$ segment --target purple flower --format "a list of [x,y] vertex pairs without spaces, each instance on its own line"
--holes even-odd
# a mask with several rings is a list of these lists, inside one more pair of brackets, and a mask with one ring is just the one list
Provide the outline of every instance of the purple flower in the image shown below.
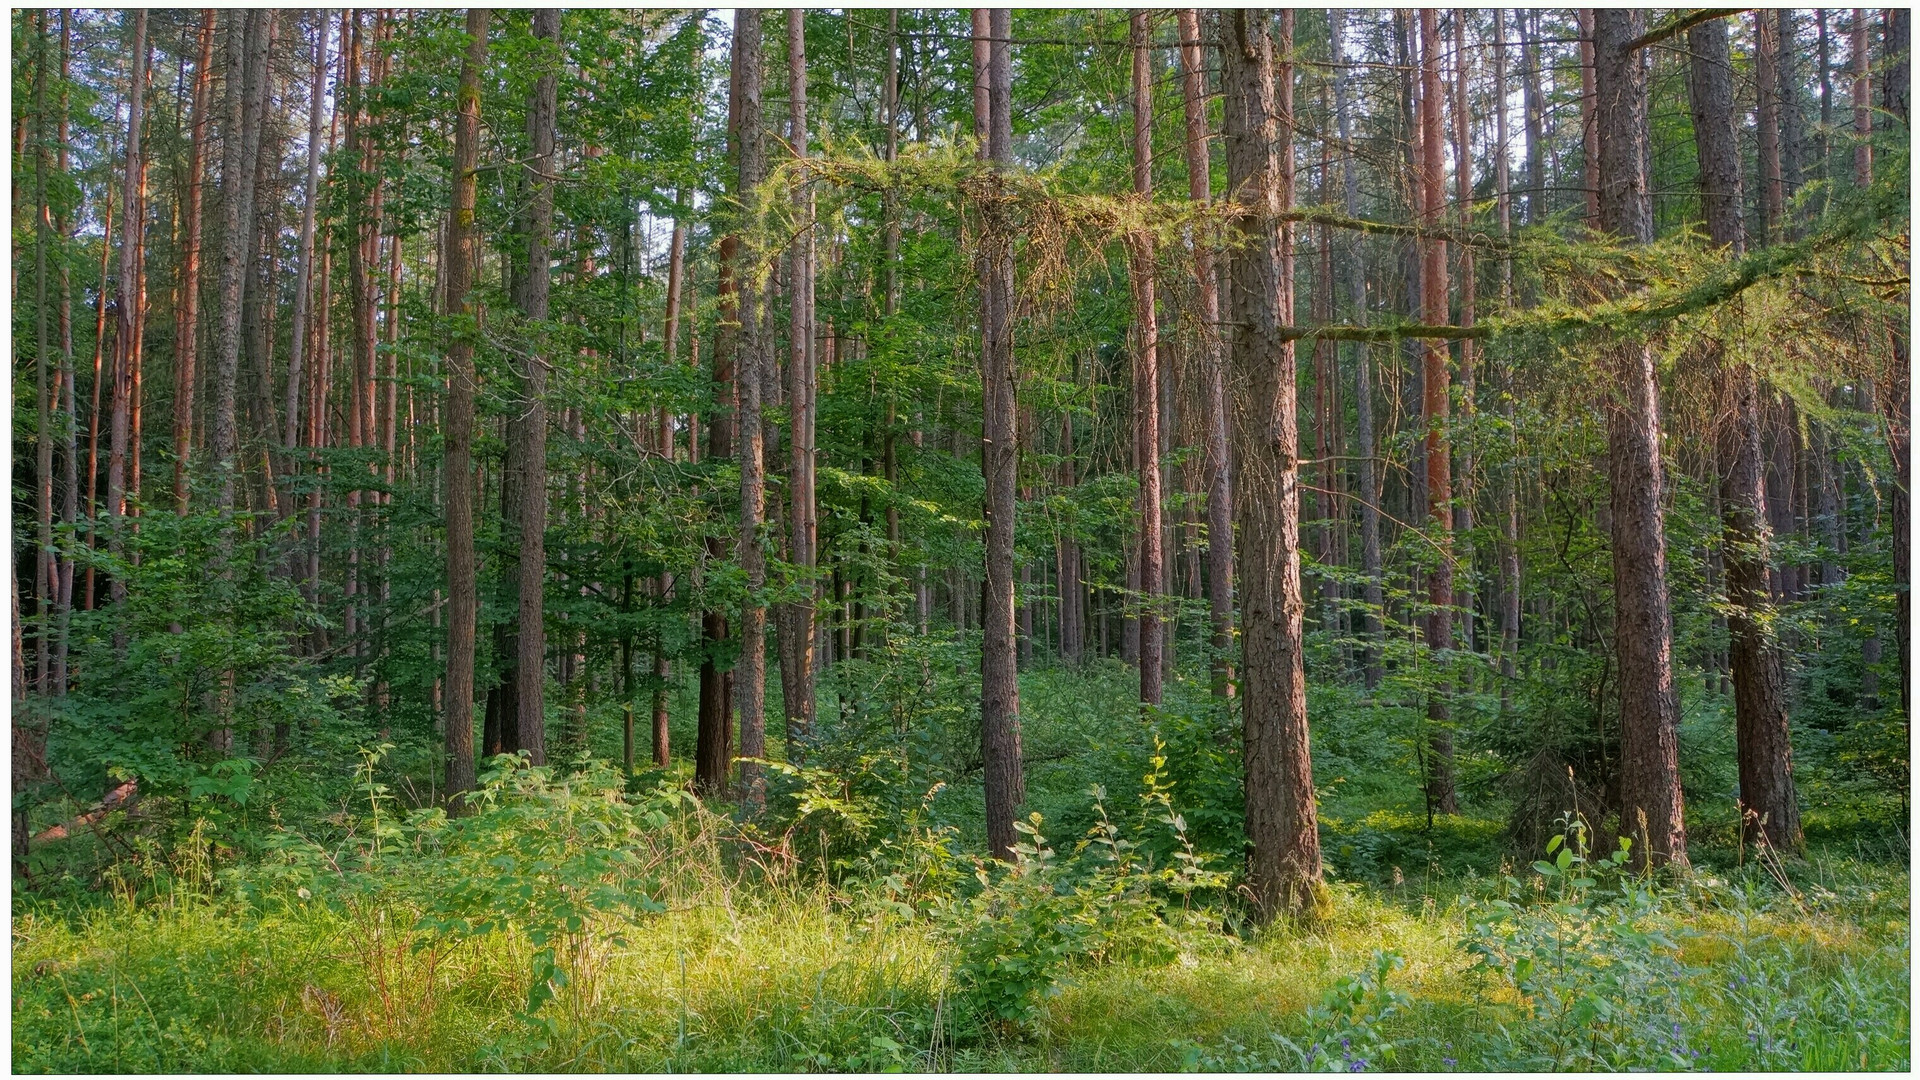
[[1349,1069],[1350,1072],[1358,1072],[1362,1071],[1366,1068],[1368,1063],[1364,1057],[1353,1061]]
[[1442,1059],[1444,1067],[1452,1068],[1457,1064],[1456,1059],[1449,1057],[1447,1057]]

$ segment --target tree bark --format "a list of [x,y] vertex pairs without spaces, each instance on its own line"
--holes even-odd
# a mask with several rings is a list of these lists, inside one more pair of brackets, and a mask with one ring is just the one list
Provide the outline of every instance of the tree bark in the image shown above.
[[[817,561],[818,528],[815,501],[815,397],[817,388],[814,309],[813,187],[803,178],[792,193],[794,212],[801,225],[791,246],[789,353],[787,370],[790,423],[789,522],[789,559],[799,577],[802,597],[786,605],[784,624],[788,642],[783,652],[782,684],[788,761],[800,762],[810,739],[815,714],[814,689],[816,610],[814,571]],[[796,160],[803,166],[808,154],[808,94],[803,9],[792,8],[787,13],[787,41],[790,112],[789,140]],[[746,719],[743,707],[743,754]]]
[[[1161,436],[1158,326],[1155,305],[1155,252],[1152,234],[1144,231],[1128,238],[1135,325],[1133,388],[1134,434],[1139,487],[1138,527],[1140,578],[1140,701],[1158,705],[1162,698],[1164,647],[1158,606],[1165,569],[1163,565],[1160,450]],[[1137,9],[1131,16],[1133,115],[1132,165],[1134,193],[1143,203],[1152,201],[1152,115],[1151,14]]]
[[192,134],[183,214],[186,231],[181,250],[179,300],[176,312],[173,419],[175,454],[173,490],[177,513],[184,516],[189,508],[189,475],[193,430],[201,256],[202,216],[206,148],[211,106],[212,59],[215,25],[215,10],[205,9],[198,32],[198,53],[194,78]]
[[[1678,707],[1672,668],[1672,634],[1666,566],[1657,382],[1651,345],[1641,341],[1612,345],[1613,378],[1619,391],[1608,402],[1608,446],[1617,661],[1620,682],[1622,762],[1622,833],[1632,835],[1637,865],[1687,865],[1686,836],[1678,764]],[[1645,52],[1624,47],[1644,31],[1644,11],[1597,8],[1593,14],[1597,127],[1600,133],[1600,229],[1630,243],[1647,243],[1653,236],[1642,136],[1649,118]]]
[[[996,858],[1009,859],[1017,839],[1014,824],[1017,807],[1025,801],[1018,697],[1013,563],[1018,449],[1016,443],[1016,377],[1012,337],[1013,263],[1010,225],[992,204],[986,205],[978,261],[982,295],[983,469],[985,483],[986,553],[981,617],[983,626],[981,716],[987,834],[990,850]],[[981,157],[999,173],[1012,169],[1011,133],[1010,14],[1006,9],[973,9],[974,112]]]
[[[1802,845],[1799,811],[1795,794],[1781,657],[1768,629],[1774,621],[1767,572],[1769,539],[1761,449],[1757,378],[1750,361],[1721,352],[1717,367],[1721,422],[1716,433],[1721,480],[1722,554],[1728,601],[1729,660],[1733,678],[1744,841],[1752,842],[1761,830],[1775,847],[1791,851]],[[1734,260],[1744,254],[1740,165],[1727,28],[1723,20],[1711,20],[1688,29],[1690,99],[1708,239]]]
[[[290,330],[284,445],[289,452],[301,444],[303,395],[306,382],[307,340],[312,309],[311,298],[315,279],[313,264],[315,256],[319,183],[323,152],[321,143],[330,20],[323,10],[315,18],[315,38],[310,87],[307,164],[299,243],[299,264],[296,274]],[[324,408],[324,402],[316,397],[310,406],[315,409]]]
[[[116,299],[116,347],[114,352],[106,500],[110,547],[117,553],[123,546],[123,521],[126,514],[127,465],[132,394],[132,370],[138,355],[137,313],[139,300],[139,249],[144,230],[144,209],[141,204],[143,101],[148,57],[147,12],[132,11],[132,60],[128,91],[129,119],[122,187],[123,221]],[[110,596],[117,605],[125,599],[125,582],[116,577],[110,583]],[[125,639],[116,633],[116,644]],[[236,242],[244,248],[244,237]]]
[[219,274],[219,307],[214,340],[214,411],[209,433],[215,473],[218,509],[224,514],[232,512],[238,475],[236,413],[244,295],[253,217],[254,179],[260,136],[259,89],[264,80],[267,25],[273,13],[230,11],[227,75],[227,128],[223,139],[222,180],[222,247]]
[[447,352],[449,389],[445,428],[445,505],[447,540],[448,643],[445,685],[447,775],[446,788],[450,800],[472,789],[474,782],[473,717],[478,588],[474,541],[474,478],[473,449],[477,379],[472,352],[478,327],[468,324],[469,316],[477,317],[468,304],[478,235],[475,221],[480,110],[480,75],[486,62],[488,10],[469,8],[464,25],[468,39],[459,76],[453,163],[453,188],[444,273],[449,316],[457,322]]
[[[1355,434],[1360,490],[1361,557],[1364,576],[1360,663],[1365,687],[1370,691],[1380,686],[1384,673],[1379,652],[1384,608],[1379,505],[1381,490],[1375,457],[1376,445],[1371,352],[1362,346],[1355,362]],[[1334,9],[1331,50],[1334,67],[1334,108],[1339,138],[1344,147],[1352,147],[1352,108],[1349,90],[1349,73],[1344,62],[1345,9]],[[1364,253],[1358,237],[1349,237],[1344,254],[1343,282],[1354,321],[1365,322]],[[1350,218],[1359,217],[1358,171],[1352,152],[1342,156],[1343,209]]]
[[534,764],[546,764],[544,681],[546,647],[544,629],[545,537],[547,513],[546,418],[545,392],[550,362],[542,324],[548,317],[551,271],[549,249],[554,210],[555,132],[557,105],[557,70],[561,64],[561,12],[555,8],[535,9],[530,30],[552,52],[541,59],[542,71],[530,95],[528,121],[531,150],[524,181],[531,196],[527,242],[527,264],[521,305],[538,343],[528,355],[520,423],[520,506],[517,596],[517,714],[514,720],[518,749],[526,751]]
[[1868,21],[1865,9],[1852,9],[1852,20],[1850,37],[1851,57],[1850,67],[1852,76],[1851,97],[1855,142],[1853,160],[1853,176],[1855,185],[1864,188],[1872,182],[1872,117],[1870,59],[1868,48]]
[[[1263,921],[1283,914],[1314,915],[1326,909],[1309,745],[1303,655],[1303,615],[1299,543],[1299,475],[1295,345],[1278,331],[1293,320],[1293,224],[1271,222],[1292,203],[1292,12],[1281,12],[1278,40],[1269,35],[1270,13],[1258,10],[1221,10],[1228,194],[1249,212],[1233,223],[1241,241],[1231,256],[1230,351],[1236,391],[1236,506],[1239,528],[1239,579],[1242,601],[1246,821],[1251,850],[1249,873],[1258,915]],[[1276,74],[1275,49],[1282,59]]]
[[[739,289],[739,445],[741,517],[737,557],[747,577],[747,594],[741,603],[740,652],[733,677],[739,700],[741,758],[765,758],[765,649],[766,609],[761,595],[766,579],[763,528],[765,512],[765,428],[762,415],[765,389],[772,379],[768,336],[760,316],[761,292],[750,282]],[[763,26],[760,12],[741,9],[736,12],[735,57],[738,99],[738,190],[747,198],[762,183],[765,168],[762,134]],[[738,779],[742,801],[750,814],[764,806],[764,781],[760,767],[742,762]],[[793,22],[803,15],[796,10],[789,13],[789,46],[792,42]],[[800,91],[804,96],[804,66]]]
[[[1452,741],[1447,672],[1451,667],[1454,622],[1451,463],[1451,449],[1448,434],[1451,387],[1448,347],[1444,340],[1427,339],[1423,352],[1421,425],[1425,431],[1426,527],[1434,552],[1428,583],[1429,612],[1426,619],[1425,638],[1432,664],[1439,670],[1427,701],[1430,760],[1425,778],[1428,813],[1457,813],[1452,773]],[[1436,10],[1419,9],[1421,93],[1419,106],[1421,131],[1420,219],[1425,229],[1440,228],[1445,204],[1443,97],[1440,76]],[[1449,291],[1446,242],[1430,236],[1421,239],[1421,318],[1430,324],[1445,323],[1449,316]]]
[[[1501,466],[1499,499],[1502,534],[1500,554],[1501,641],[1500,646],[1501,712],[1510,709],[1512,688],[1517,672],[1521,611],[1518,486],[1519,457],[1515,405],[1514,365],[1510,362],[1501,368],[1502,412],[1509,431],[1509,460]],[[1507,63],[1506,12],[1495,14],[1496,40],[1494,78],[1495,88],[1497,209],[1502,241],[1510,239],[1512,231],[1512,199],[1510,190],[1506,68]],[[1502,311],[1510,311],[1513,304],[1512,260],[1510,255],[1501,258]]]

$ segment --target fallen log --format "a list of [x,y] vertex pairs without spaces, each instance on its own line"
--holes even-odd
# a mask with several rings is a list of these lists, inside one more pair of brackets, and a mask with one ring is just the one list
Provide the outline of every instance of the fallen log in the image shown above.
[[31,837],[31,843],[38,844],[69,838],[78,829],[91,827],[114,810],[124,808],[138,795],[138,779],[133,779],[124,782],[109,791],[89,810],[67,822],[52,826]]

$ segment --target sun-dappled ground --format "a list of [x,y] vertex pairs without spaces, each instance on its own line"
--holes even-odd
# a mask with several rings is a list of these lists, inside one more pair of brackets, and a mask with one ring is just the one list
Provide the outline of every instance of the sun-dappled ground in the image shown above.
[[[184,873],[142,899],[16,912],[13,924],[13,1066],[17,1071],[594,1070],[1284,1070],[1642,1068],[1905,1070],[1910,1060],[1908,874],[1893,862],[1819,850],[1785,868],[1797,896],[1754,865],[1655,887],[1615,872],[1599,857],[1487,876],[1439,869],[1392,884],[1341,883],[1328,921],[1255,933],[1239,925],[1221,896],[1180,898],[1104,866],[1079,875],[1036,853],[1019,876],[973,880],[970,859],[933,867],[926,848],[829,880],[742,847],[729,820],[684,802],[636,821],[646,902],[583,911],[577,926],[500,916],[493,927],[451,919],[428,895],[443,875],[496,864],[513,842],[461,864],[450,840],[435,861],[419,853],[425,834],[388,833],[389,852],[357,863],[323,852],[316,874],[229,874],[210,892]],[[488,829],[519,828],[524,872],[502,891],[578,896],[606,866],[578,862],[612,817],[586,806],[625,801],[525,784],[501,798]],[[529,971],[549,976],[531,1003]],[[506,912],[497,895],[478,909]],[[542,943],[556,964],[539,968]]]

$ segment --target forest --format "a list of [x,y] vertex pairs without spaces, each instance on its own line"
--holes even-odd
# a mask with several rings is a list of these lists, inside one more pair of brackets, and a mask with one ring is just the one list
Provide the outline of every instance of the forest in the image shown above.
[[1906,9],[240,9],[12,11],[12,1068],[17,1072],[442,1071],[1228,1071],[1907,1070],[1910,1066],[1910,12]]

